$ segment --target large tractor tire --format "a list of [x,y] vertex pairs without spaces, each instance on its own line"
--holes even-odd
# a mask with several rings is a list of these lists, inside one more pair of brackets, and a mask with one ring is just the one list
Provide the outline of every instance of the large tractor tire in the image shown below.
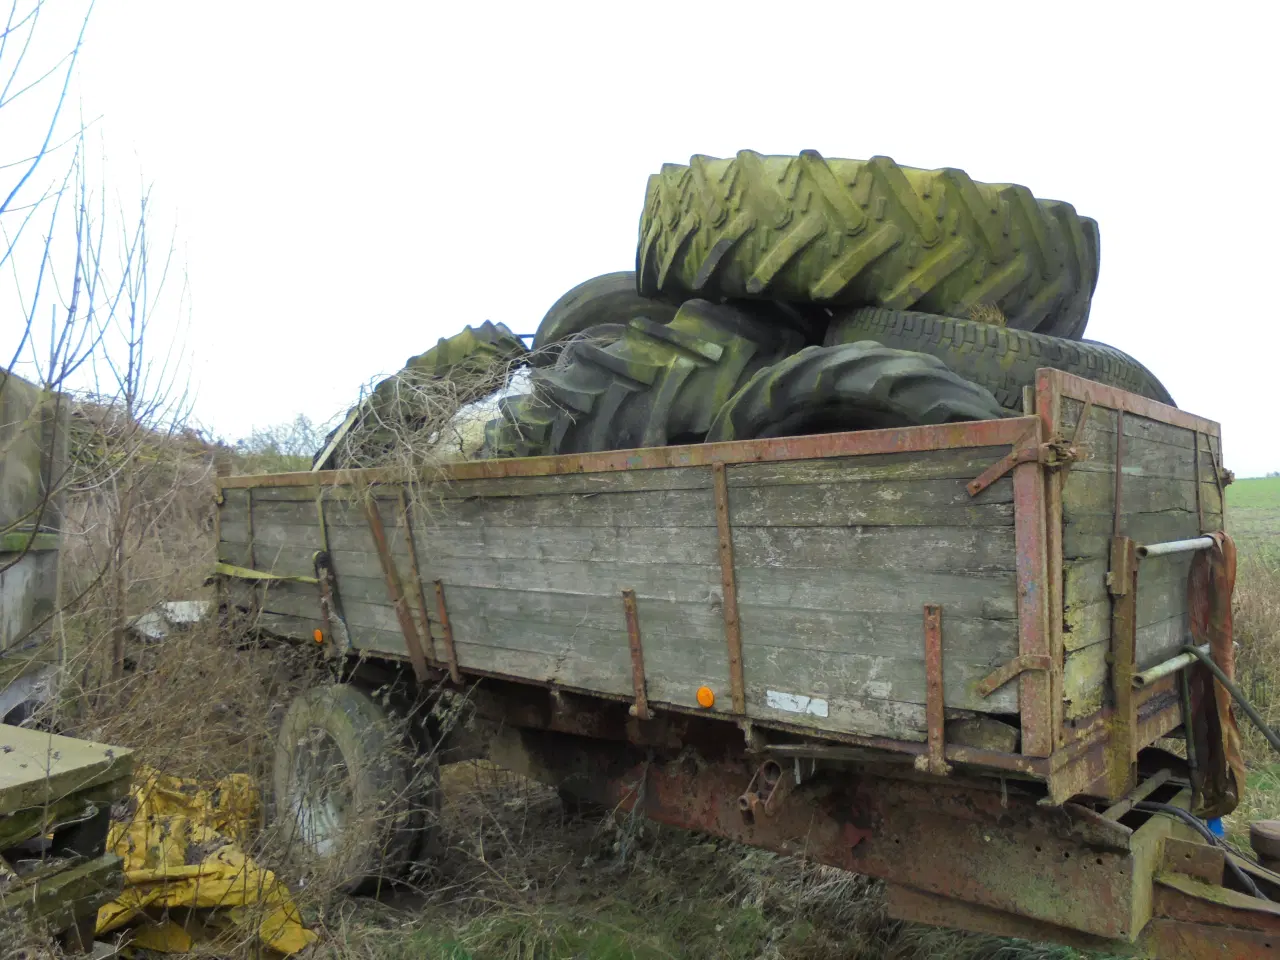
[[684,303],[670,324],[660,324],[643,317],[633,318],[618,341],[602,347],[585,331],[583,340],[570,345],[555,366],[534,371],[533,394],[503,402],[503,417],[486,427],[486,456],[500,457],[592,452],[701,441],[718,409],[757,370],[802,347],[804,340],[797,330],[751,311],[695,300]]
[[536,366],[545,366],[554,362],[559,353],[557,346],[589,329],[605,324],[626,324],[637,317],[645,317],[657,323],[668,323],[675,315],[677,306],[641,296],[637,290],[634,270],[600,275],[576,286],[563,295],[546,313],[535,334],[531,361]]
[[958,422],[1001,418],[1007,415],[991,392],[958,376],[933,356],[893,349],[867,341],[828,347],[809,347],[761,370],[719,410],[705,440],[713,442]]
[[927,353],[943,361],[953,372],[990,390],[1007,410],[1021,411],[1023,386],[1034,385],[1037,368],[1052,367],[1172,405],[1173,400],[1158,379],[1139,362],[1116,348],[1090,341],[1074,341],[1001,327],[977,321],[960,320],[923,313],[863,307],[834,318],[827,332],[827,345],[873,340],[892,348]]
[[283,719],[277,741],[273,769],[275,814],[288,853],[304,872],[315,874],[349,892],[361,891],[402,877],[436,825],[438,801],[438,767],[421,763],[405,731],[371,696],[354,686],[341,684],[308,690],[294,700]]
[[365,401],[348,413],[348,417],[326,437],[325,443],[313,458],[313,469],[321,469],[368,465],[387,453],[397,441],[398,430],[393,424],[411,425],[412,420],[423,413],[414,409],[414,389],[430,381],[452,381],[453,389],[441,391],[438,399],[450,406],[459,407],[489,395],[529,353],[522,342],[503,324],[486,321],[478,327],[466,326],[463,331],[449,338],[440,338],[435,347],[408,359],[400,372],[380,382]]
[[1000,308],[1014,327],[1069,338],[1082,336],[1098,272],[1099,242],[1096,222],[1079,216],[1069,203],[1036,199],[1025,186],[978,183],[957,169],[924,170],[900,166],[885,156],[866,161],[825,159],[812,150],[796,156],[766,156],[744,150],[731,160],[694,156],[688,166],[669,164],[650,178],[640,229],[637,268],[639,293],[655,297],[751,297],[835,305],[880,306],[964,317],[981,304]]

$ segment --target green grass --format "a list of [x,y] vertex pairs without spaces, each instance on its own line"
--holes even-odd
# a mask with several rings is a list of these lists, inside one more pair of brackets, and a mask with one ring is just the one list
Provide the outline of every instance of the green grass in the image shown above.
[[1280,477],[1238,480],[1227,488],[1228,530],[1236,540],[1243,558],[1254,558],[1269,565],[1280,562]]

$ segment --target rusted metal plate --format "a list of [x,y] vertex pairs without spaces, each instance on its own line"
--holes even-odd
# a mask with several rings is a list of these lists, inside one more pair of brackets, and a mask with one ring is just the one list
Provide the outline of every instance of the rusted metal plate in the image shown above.
[[744,759],[709,760],[690,750],[653,755],[629,746],[508,728],[495,742],[491,760],[551,784],[573,777],[588,797],[671,825],[704,831],[786,854],[800,854],[823,863],[1052,924],[1077,927],[1099,936],[1129,937],[1146,921],[1135,898],[1136,859],[1126,844],[1128,829],[1076,808],[1040,808],[1029,795],[937,781],[818,777],[795,786],[770,816],[743,817],[742,804],[756,767]]
[[924,631],[926,690],[926,717],[928,750],[927,757],[927,768],[930,773],[940,776],[946,775],[951,770],[945,759],[945,707],[943,681],[942,610],[941,605],[929,604],[924,606]]
[[[428,478],[441,482],[514,476],[537,476],[741,463],[796,460],[988,446],[1016,445],[1038,418],[1020,417],[1009,419],[806,436],[654,448],[549,457],[472,461],[432,469]],[[319,483],[327,486],[357,485],[407,480],[406,470],[395,468],[358,469],[217,478],[219,489],[265,486],[299,486]]]
[[1280,956],[1280,931],[1261,931],[1201,924],[1165,919],[1157,919],[1152,921],[1139,946],[1139,955],[1166,960],[1263,960]]
[[1161,873],[1172,873],[1181,874],[1217,886],[1222,885],[1225,869],[1225,856],[1222,848],[1199,842],[1186,841],[1170,836],[1165,841],[1162,860]]

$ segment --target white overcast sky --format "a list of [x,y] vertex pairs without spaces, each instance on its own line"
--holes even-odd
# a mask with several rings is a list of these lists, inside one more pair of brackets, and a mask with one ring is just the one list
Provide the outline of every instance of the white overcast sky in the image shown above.
[[[1276,403],[1280,372],[1275,283],[1280,251],[1275,187],[1277,16],[1275,4],[1084,3],[608,3],[368,3],[98,0],[90,25],[77,88],[87,117],[97,116],[113,174],[133,185],[141,167],[162,213],[174,219],[190,278],[192,328],[186,340],[198,387],[197,416],[227,438],[304,413],[322,421],[347,406],[364,383],[468,324],[491,319],[528,334],[560,293],[592,275],[631,267],[646,176],[665,162],[754,150],[863,158],[882,153],[913,167],[959,166],[979,180],[1026,183],[1039,197],[1067,200],[1100,223],[1103,261],[1087,336],[1129,350],[1161,377],[1181,407],[1223,422],[1228,466],[1245,476],[1280,469]],[[80,0],[52,0],[48,29],[73,33]]]

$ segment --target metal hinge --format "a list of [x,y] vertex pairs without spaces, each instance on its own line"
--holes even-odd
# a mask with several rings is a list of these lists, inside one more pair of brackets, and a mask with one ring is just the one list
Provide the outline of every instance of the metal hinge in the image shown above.
[[1018,465],[1024,463],[1037,462],[1051,469],[1065,469],[1074,463],[1090,458],[1087,449],[1073,441],[1068,441],[1060,437],[1055,437],[1034,447],[1015,449],[1008,455],[995,463],[967,485],[970,496],[976,496]]

